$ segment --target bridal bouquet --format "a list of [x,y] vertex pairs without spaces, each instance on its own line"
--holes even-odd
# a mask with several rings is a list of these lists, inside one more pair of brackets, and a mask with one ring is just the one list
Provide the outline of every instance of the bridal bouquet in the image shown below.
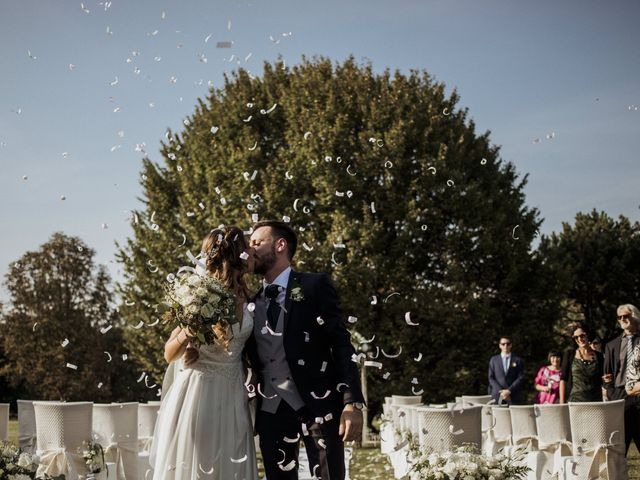
[[163,316],[164,321],[184,328],[188,327],[197,338],[198,342],[203,345],[222,344],[225,350],[228,346],[227,333],[231,325],[237,322],[235,311],[236,302],[235,294],[225,287],[220,281],[209,275],[205,274],[192,273],[176,277],[174,281],[168,286],[164,305],[166,310]]
[[0,478],[14,480],[30,480],[35,478],[36,471],[38,467],[38,457],[27,452],[23,452],[20,448],[8,442],[0,442]]
[[521,460],[517,455],[510,457],[499,453],[491,458],[478,453],[472,446],[459,446],[451,452],[435,453],[422,452],[417,454],[412,461],[413,465],[409,475],[412,480],[520,480],[525,479],[529,468],[522,464]]

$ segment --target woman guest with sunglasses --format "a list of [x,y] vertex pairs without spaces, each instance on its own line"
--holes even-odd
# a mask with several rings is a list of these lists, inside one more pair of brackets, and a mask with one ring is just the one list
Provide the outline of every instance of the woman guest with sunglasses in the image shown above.
[[591,347],[590,343],[594,336],[592,331],[584,322],[575,322],[570,329],[571,335],[576,347],[568,349],[563,356],[562,369],[562,378],[560,382],[560,403],[573,402],[587,402],[602,401],[602,381],[604,358],[602,354]]

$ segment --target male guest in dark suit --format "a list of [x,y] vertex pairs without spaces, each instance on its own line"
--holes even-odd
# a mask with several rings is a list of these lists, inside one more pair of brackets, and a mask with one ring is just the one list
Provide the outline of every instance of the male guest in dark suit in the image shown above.
[[640,313],[636,307],[630,304],[618,306],[617,311],[618,326],[623,330],[622,334],[607,343],[605,349],[605,356],[603,381],[608,400],[614,400],[625,399],[625,411],[624,415],[626,448],[628,452],[632,439],[639,450],[640,448],[640,397],[636,395],[628,395],[624,388],[627,378],[627,367],[634,348],[640,339],[638,333],[640,322]]
[[489,383],[489,392],[497,404],[516,404],[520,403],[520,394],[523,380],[524,370],[524,364],[521,358],[511,353],[512,345],[510,338],[505,336],[501,336],[499,342],[501,353],[490,358],[488,375]]
[[294,231],[285,222],[265,221],[255,224],[250,244],[255,249],[256,273],[264,276],[262,287],[254,299],[254,332],[247,344],[247,351],[259,378],[258,404],[256,416],[256,430],[259,436],[267,480],[296,480],[298,476],[297,467],[299,437],[304,441],[312,475],[327,480],[344,480],[344,441],[358,440],[361,436],[363,399],[360,387],[358,369],[351,357],[355,352],[350,340],[350,334],[346,328],[336,292],[327,274],[294,272],[291,268],[290,263],[296,251],[297,239]]

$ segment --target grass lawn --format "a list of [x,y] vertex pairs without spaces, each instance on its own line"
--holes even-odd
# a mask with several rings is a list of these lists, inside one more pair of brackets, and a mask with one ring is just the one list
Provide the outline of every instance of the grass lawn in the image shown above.
[[[353,450],[353,456],[350,468],[350,480],[382,480],[393,479],[393,472],[391,466],[384,455],[380,454],[379,448],[358,448]],[[640,454],[633,444],[630,449],[628,457],[629,471],[629,480],[640,480]],[[17,421],[13,420],[9,422],[9,440],[17,444],[18,430],[18,425]]]

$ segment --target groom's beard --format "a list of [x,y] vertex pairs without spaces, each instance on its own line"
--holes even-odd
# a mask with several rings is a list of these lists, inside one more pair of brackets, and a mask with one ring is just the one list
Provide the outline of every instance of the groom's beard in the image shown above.
[[275,245],[272,245],[271,249],[268,253],[263,256],[255,256],[255,262],[254,273],[264,276],[276,263],[276,258]]

